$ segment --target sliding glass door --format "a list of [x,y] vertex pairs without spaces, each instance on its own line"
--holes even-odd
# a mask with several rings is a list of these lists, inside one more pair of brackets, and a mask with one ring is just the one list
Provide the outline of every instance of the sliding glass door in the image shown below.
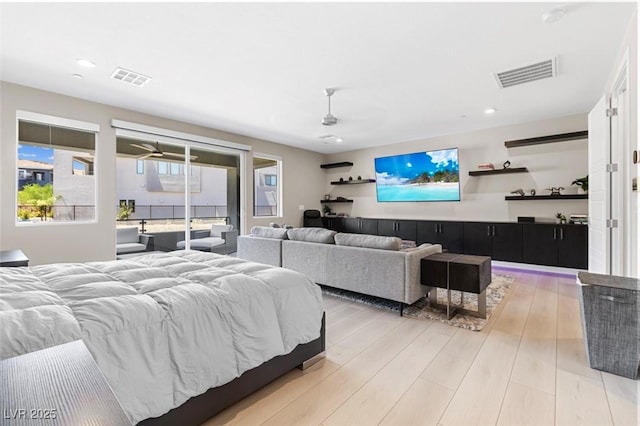
[[[162,138],[162,141],[118,136],[117,141],[117,224],[118,228],[137,227],[140,234],[150,235],[152,243],[143,248],[138,246],[139,251],[167,251],[189,248],[191,239],[206,238],[213,225],[230,224],[238,230],[240,222],[239,170],[240,164],[240,154],[223,148],[215,148],[202,143]],[[122,244],[117,240],[118,257],[122,257]],[[119,236],[127,231],[119,231]]]

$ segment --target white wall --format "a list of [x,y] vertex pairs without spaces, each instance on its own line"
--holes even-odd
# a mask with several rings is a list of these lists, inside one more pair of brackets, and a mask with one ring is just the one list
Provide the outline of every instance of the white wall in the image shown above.
[[[250,145],[258,152],[281,157],[283,162],[283,178],[284,200],[283,217],[277,219],[269,218],[254,219],[251,215],[253,194],[252,153],[246,156],[244,169],[245,195],[245,205],[248,212],[244,233],[254,225],[275,221],[299,226],[302,222],[302,214],[298,206],[318,208],[320,194],[324,193],[324,175],[319,166],[324,156],[320,154],[265,141],[172,120],[9,83],[1,82],[0,87],[0,165],[0,250],[22,248],[29,257],[32,265],[54,262],[69,262],[113,259],[115,255],[115,206],[117,202],[116,173],[116,142],[115,131],[110,125],[113,118]],[[15,202],[17,181],[16,164],[17,134],[16,109],[99,124],[102,129],[97,137],[95,165],[97,197],[96,219],[95,223],[16,226]]]
[[[326,193],[330,193],[332,197],[343,196],[354,200],[353,204],[331,204],[334,211],[362,217],[458,220],[516,221],[518,216],[535,216],[537,220],[553,221],[556,211],[566,214],[587,214],[587,200],[541,201],[505,201],[504,197],[516,188],[523,188],[527,193],[532,188],[536,189],[538,195],[548,194],[545,188],[552,186],[565,186],[565,193],[576,193],[578,188],[570,185],[574,179],[585,176],[588,171],[588,156],[587,139],[508,149],[504,145],[504,141],[578,131],[587,129],[587,114],[579,114],[567,117],[433,138],[329,155],[326,162],[352,161],[354,166],[347,168],[328,169],[326,179]],[[378,157],[435,149],[459,147],[461,202],[428,202],[378,203],[376,199],[375,184],[334,186],[328,182],[350,177],[375,178],[374,159]],[[506,160],[511,160],[511,167],[527,167],[530,173],[470,177],[468,171],[477,170],[477,164],[490,162],[500,169]]]

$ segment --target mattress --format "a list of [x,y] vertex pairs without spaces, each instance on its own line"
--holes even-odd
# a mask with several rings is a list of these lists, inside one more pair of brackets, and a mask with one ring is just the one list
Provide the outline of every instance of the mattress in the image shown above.
[[131,421],[135,423],[147,418],[159,416],[212,387],[220,386],[276,356],[288,353],[298,345],[317,339],[320,334],[322,311],[321,293],[318,286],[298,272],[216,254],[191,251],[179,251],[168,253],[155,253],[120,261],[56,264],[18,268],[0,268],[0,360],[79,339],[85,342]]

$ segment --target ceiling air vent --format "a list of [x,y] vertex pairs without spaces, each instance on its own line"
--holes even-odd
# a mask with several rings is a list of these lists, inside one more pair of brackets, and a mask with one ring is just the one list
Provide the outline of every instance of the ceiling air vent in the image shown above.
[[140,87],[144,86],[147,82],[151,80],[151,77],[146,76],[136,72],[131,71],[118,67],[111,76],[112,78]]
[[556,75],[556,57],[548,60],[522,67],[494,74],[498,83],[501,88],[505,88],[530,82],[546,78],[555,77]]

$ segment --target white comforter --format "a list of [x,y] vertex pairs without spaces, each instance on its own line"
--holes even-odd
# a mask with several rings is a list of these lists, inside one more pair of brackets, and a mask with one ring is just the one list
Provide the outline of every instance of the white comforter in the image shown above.
[[96,360],[126,412],[134,423],[150,417],[156,417],[210,388],[229,382],[244,372],[276,356],[290,352],[297,345],[319,338],[322,313],[321,294],[318,286],[299,273],[230,257],[201,252],[181,251],[162,254],[153,254],[122,261],[46,265],[27,268],[0,268],[0,359],[14,356],[79,339],[83,340]]

